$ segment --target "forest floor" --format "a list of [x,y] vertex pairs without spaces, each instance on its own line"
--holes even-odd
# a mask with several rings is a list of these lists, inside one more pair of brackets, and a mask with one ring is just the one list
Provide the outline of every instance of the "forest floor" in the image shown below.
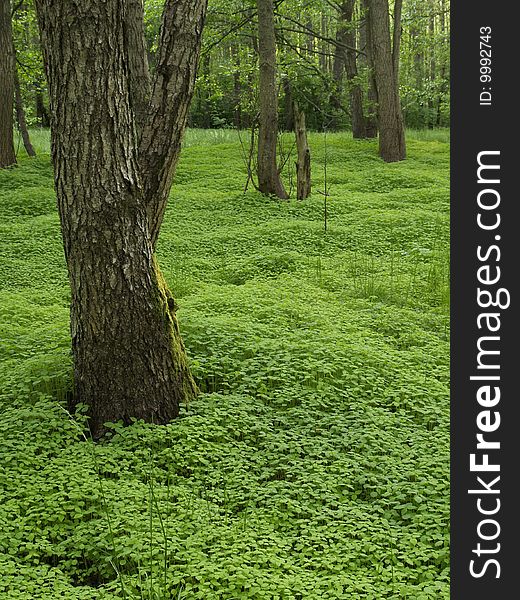
[[[113,436],[96,445],[82,439],[81,427],[63,408],[71,383],[68,318],[68,289],[48,152],[33,160],[21,157],[19,167],[0,173],[0,597],[20,600],[91,599],[282,599],[325,600],[448,599],[449,589],[449,147],[447,131],[408,133],[408,160],[397,164],[383,164],[374,141],[355,141],[345,134],[311,134],[314,192],[308,201],[279,202],[243,189],[246,179],[241,147],[233,131],[188,132],[158,248],[160,266],[180,304],[180,324],[196,377],[204,393],[169,426],[113,426]],[[324,163],[329,186],[327,232],[324,222]],[[35,136],[39,150],[48,151],[46,135]]]

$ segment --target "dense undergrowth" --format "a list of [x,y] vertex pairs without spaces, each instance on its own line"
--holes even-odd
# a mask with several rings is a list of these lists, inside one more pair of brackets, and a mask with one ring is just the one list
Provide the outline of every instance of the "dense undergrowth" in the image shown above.
[[[449,597],[448,378],[448,184],[449,150],[445,134],[408,136],[408,161],[387,165],[378,160],[375,142],[354,141],[342,134],[311,135],[315,194],[306,202],[278,202],[244,189],[245,178],[240,145],[231,133],[191,132],[181,159],[159,245],[160,264],[180,304],[181,327],[197,379],[204,393],[169,426],[113,426],[113,436],[96,446],[81,437],[81,414],[72,419],[63,409],[71,384],[68,324],[68,291],[48,153],[0,173],[0,315],[1,319],[0,420],[0,597],[23,600],[86,599],[374,599],[437,599]],[[326,156],[329,189],[327,233],[324,229],[323,165]]]

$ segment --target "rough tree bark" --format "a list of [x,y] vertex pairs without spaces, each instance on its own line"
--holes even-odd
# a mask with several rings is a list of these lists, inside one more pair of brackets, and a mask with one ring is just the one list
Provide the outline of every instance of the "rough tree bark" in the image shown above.
[[150,97],[149,114],[143,125],[140,145],[137,137],[139,109],[131,82],[132,54],[141,51],[129,43],[127,0],[36,0],[45,59],[51,106],[52,152],[64,248],[72,293],[71,326],[75,387],[72,408],[79,402],[89,405],[91,434],[96,438],[103,435],[105,422],[136,418],[162,424],[177,416],[180,403],[187,402],[198,392],[188,367],[175,313],[177,307],[157,267],[154,250],[179,150],[188,107],[192,96],[207,0],[167,0],[164,8],[158,64]]
[[0,168],[8,167],[16,163],[16,157],[14,149],[13,128],[14,72],[13,37],[12,33],[11,12],[11,5],[10,0],[0,0]]
[[281,180],[277,164],[278,116],[278,95],[276,83],[276,47],[273,0],[257,0],[258,14],[259,82],[259,121],[258,144],[258,159],[257,163],[258,175],[258,188],[263,194],[276,196],[283,199],[289,198]]
[[293,111],[295,122],[295,131],[298,160],[296,164],[297,174],[297,199],[302,200],[308,198],[311,192],[311,160],[310,149],[308,143],[305,119],[305,113],[299,109],[298,105],[295,101]]
[[130,100],[130,104],[134,111],[135,121],[139,136],[144,126],[147,118],[151,91],[151,79],[148,58],[148,54],[145,37],[143,0],[127,0],[125,25],[126,45],[128,49],[128,76]]
[[[374,68],[374,73],[377,90],[378,104],[379,136],[379,155],[387,162],[393,162],[403,160],[406,156],[406,151],[403,121],[400,104],[398,80],[395,72],[392,48],[388,0],[369,0],[370,15],[369,19]],[[393,25],[399,27],[399,23]]]

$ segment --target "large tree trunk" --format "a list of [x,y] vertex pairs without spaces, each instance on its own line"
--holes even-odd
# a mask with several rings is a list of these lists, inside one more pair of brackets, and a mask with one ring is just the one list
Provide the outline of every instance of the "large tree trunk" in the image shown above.
[[159,64],[150,103],[151,113],[143,125],[142,142],[138,148],[136,115],[140,115],[128,76],[129,56],[138,50],[129,46],[126,0],[82,0],[81,4],[64,0],[36,0],[48,79],[51,104],[52,151],[62,233],[71,289],[71,324],[75,390],[72,407],[79,402],[89,405],[90,427],[95,438],[103,434],[105,422],[121,420],[127,424],[134,418],[162,424],[177,416],[180,403],[187,402],[197,393],[188,365],[175,314],[177,308],[156,265],[154,250],[168,192],[192,94],[206,2],[202,0],[167,0],[164,12]]
[[404,129],[400,104],[398,80],[395,71],[391,40],[388,0],[369,0],[370,15],[369,19],[374,67],[375,80],[377,89],[379,126],[379,155],[387,162],[393,162],[403,160],[406,156]]
[[258,187],[261,192],[267,195],[274,195],[284,200],[288,197],[280,177],[277,164],[278,118],[278,95],[276,83],[276,42],[275,37],[273,0],[258,0],[258,35],[259,57],[259,109],[258,158]]
[[16,163],[16,157],[14,149],[13,128],[14,70],[13,40],[11,18],[11,7],[10,0],[0,0],[0,168],[4,168],[12,165]]

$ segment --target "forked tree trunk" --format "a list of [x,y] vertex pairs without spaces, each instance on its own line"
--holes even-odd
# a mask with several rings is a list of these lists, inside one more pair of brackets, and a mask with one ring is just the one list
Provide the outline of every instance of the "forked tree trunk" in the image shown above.
[[16,157],[14,149],[13,130],[14,69],[13,40],[11,18],[11,5],[10,0],[0,0],[0,168],[4,168],[12,165],[16,163]]
[[299,110],[297,103],[294,103],[294,110],[296,143],[298,158],[296,166],[297,172],[297,199],[302,200],[308,198],[311,192],[311,160],[310,149],[308,143],[304,112]]
[[277,164],[278,120],[278,95],[276,83],[276,44],[274,22],[274,9],[273,0],[257,0],[258,6],[259,83],[259,122],[257,171],[258,169],[258,188],[263,194],[276,196],[283,199],[288,197],[280,177]]
[[89,405],[90,428],[95,438],[103,435],[105,422],[136,419],[165,424],[178,414],[180,404],[189,401],[197,392],[187,361],[176,318],[176,306],[156,265],[154,250],[186,120],[187,108],[192,96],[206,4],[205,0],[167,0],[164,10],[160,54],[150,105],[150,114],[142,126],[142,143],[138,148],[137,137],[139,110],[132,89],[132,54],[142,50],[129,44],[126,0],[36,0],[51,101],[52,151],[63,240],[72,293],[71,324],[75,390],[72,408],[79,402]]
[[[406,151],[403,120],[401,111],[397,75],[395,71],[391,40],[388,0],[369,0],[370,15],[369,19],[375,78],[378,101],[379,132],[379,153],[385,162],[393,162],[403,160],[406,156]],[[398,22],[395,27],[401,27]]]

